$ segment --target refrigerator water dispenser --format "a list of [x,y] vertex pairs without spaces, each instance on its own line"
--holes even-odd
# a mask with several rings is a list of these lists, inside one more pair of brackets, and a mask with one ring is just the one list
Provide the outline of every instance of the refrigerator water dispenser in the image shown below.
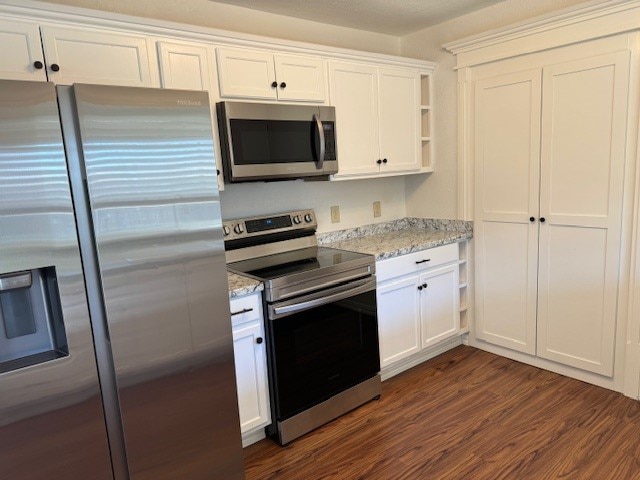
[[41,363],[68,355],[67,341],[65,332],[55,267],[45,267],[31,270],[0,274],[0,373],[6,372]]

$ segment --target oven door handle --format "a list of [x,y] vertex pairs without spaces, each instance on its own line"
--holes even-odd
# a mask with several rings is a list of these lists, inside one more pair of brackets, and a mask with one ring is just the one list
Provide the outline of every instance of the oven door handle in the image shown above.
[[273,320],[295,313],[334,302],[369,291],[374,290],[376,285],[376,280],[374,276],[357,282],[351,282],[351,283],[320,292],[315,293],[298,299],[293,303],[277,306],[269,306],[269,319]]

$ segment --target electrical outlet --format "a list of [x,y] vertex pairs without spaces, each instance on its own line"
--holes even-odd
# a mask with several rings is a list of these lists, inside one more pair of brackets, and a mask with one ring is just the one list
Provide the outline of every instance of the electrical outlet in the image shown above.
[[374,217],[381,217],[381,203],[380,201],[376,201],[374,202],[373,203],[373,213]]
[[330,207],[331,215],[331,223],[339,223],[340,221],[340,210],[339,206],[332,206]]

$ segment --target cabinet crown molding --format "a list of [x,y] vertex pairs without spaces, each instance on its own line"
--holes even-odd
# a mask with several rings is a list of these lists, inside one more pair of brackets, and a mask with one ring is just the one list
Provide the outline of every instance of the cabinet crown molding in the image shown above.
[[[530,53],[608,35],[640,29],[640,0],[593,0],[582,4],[539,16],[479,34],[466,37],[441,46],[458,57],[457,68],[466,67],[510,57],[519,54]],[[481,52],[486,49],[491,52]],[[540,37],[544,34],[545,38]]]
[[20,21],[42,22],[80,27],[95,27],[120,31],[125,31],[152,36],[169,37],[181,40],[207,42],[215,46],[236,46],[254,48],[259,50],[317,56],[322,58],[375,63],[388,66],[414,69],[427,74],[432,72],[437,66],[435,62],[393,55],[377,53],[281,39],[194,25],[70,6],[42,2],[35,0],[0,0],[0,16],[13,17]]

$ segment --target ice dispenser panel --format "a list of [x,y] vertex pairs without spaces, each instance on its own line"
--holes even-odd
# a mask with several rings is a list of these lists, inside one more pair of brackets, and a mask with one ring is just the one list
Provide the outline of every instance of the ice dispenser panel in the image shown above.
[[68,348],[61,307],[55,266],[0,274],[0,373],[41,363],[68,355]]

